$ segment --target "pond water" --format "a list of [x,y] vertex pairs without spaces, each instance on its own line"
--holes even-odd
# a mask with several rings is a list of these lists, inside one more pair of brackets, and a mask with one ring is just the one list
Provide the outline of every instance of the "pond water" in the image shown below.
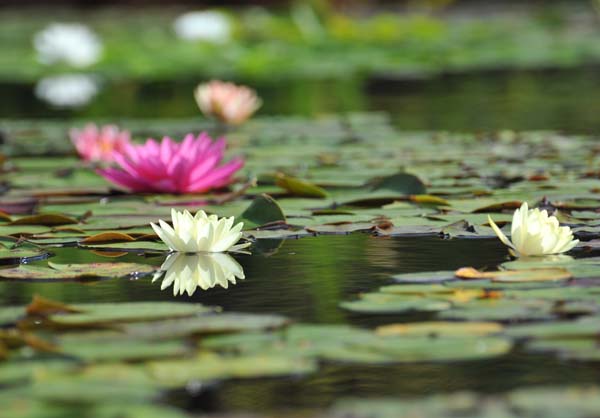
[[[390,115],[397,127],[407,130],[442,130],[467,132],[502,130],[561,130],[574,133],[594,133],[600,129],[600,121],[597,117],[600,107],[595,93],[600,80],[600,72],[594,66],[589,68],[525,71],[491,71],[450,74],[428,78],[399,77],[382,75],[371,80],[343,79],[321,81],[309,80],[282,80],[270,82],[252,82],[264,99],[264,106],[260,113],[267,115],[314,115],[355,111],[384,111]],[[37,118],[76,118],[117,121],[124,118],[144,117],[153,118],[196,117],[198,111],[191,93],[198,81],[192,79],[147,83],[124,81],[104,84],[100,93],[89,105],[77,110],[61,110],[47,105],[35,98],[33,85],[0,83],[0,93],[4,99],[0,104],[0,118],[32,117]]]
[[[90,105],[78,110],[56,110],[35,99],[32,85],[0,84],[0,117],[24,120],[6,124],[6,149],[14,153],[4,177],[12,187],[2,207],[16,210],[1,226],[4,245],[25,234],[29,245],[69,242],[66,247],[51,247],[51,258],[26,264],[52,275],[69,263],[85,264],[115,262],[160,267],[165,261],[165,253],[110,253],[100,245],[100,253],[76,248],[95,233],[117,230],[133,234],[116,245],[158,245],[148,224],[169,217],[169,207],[200,208],[242,217],[267,192],[279,200],[281,216],[255,224],[274,226],[274,235],[323,233],[298,239],[254,239],[250,254],[236,254],[231,265],[243,268],[244,280],[176,296],[172,287],[151,276],[73,281],[26,281],[21,270],[14,280],[0,281],[0,307],[29,304],[36,295],[67,304],[146,302],[178,302],[222,307],[225,320],[231,312],[257,315],[240,319],[241,329],[233,328],[233,343],[208,334],[232,331],[230,321],[221,329],[183,332],[168,314],[159,317],[167,343],[128,316],[123,334],[117,338],[102,320],[71,329],[68,321],[80,314],[52,306],[38,318],[35,312],[22,320],[65,350],[58,358],[78,361],[76,373],[34,373],[0,398],[0,406],[33,393],[33,404],[71,406],[64,396],[85,383],[121,383],[159,393],[159,402],[195,412],[251,412],[310,418],[345,398],[414,397],[463,391],[502,393],[528,387],[597,384],[600,370],[595,339],[600,331],[600,289],[593,280],[600,275],[597,241],[577,248],[575,255],[589,260],[556,259],[548,261],[560,278],[542,277],[541,283],[508,283],[484,280],[418,284],[406,291],[381,287],[395,283],[392,275],[436,271],[451,271],[468,266],[488,272],[509,261],[507,251],[488,226],[487,212],[502,225],[520,200],[557,207],[582,240],[599,239],[600,183],[595,167],[598,149],[589,138],[536,133],[477,136],[401,132],[405,130],[447,130],[452,131],[557,129],[572,133],[592,133],[600,129],[600,106],[593,91],[600,78],[595,68],[569,71],[507,72],[450,75],[429,79],[398,79],[382,76],[371,80],[305,81],[263,83],[256,86],[266,102],[262,114],[305,116],[309,118],[259,118],[231,134],[234,152],[244,152],[248,171],[262,179],[241,198],[218,205],[220,194],[199,197],[115,193],[94,171],[74,158],[65,134],[73,119],[122,123],[137,135],[196,129],[197,108],[190,93],[196,81],[141,83],[124,81],[108,85]],[[326,196],[307,196],[279,185],[272,176],[277,170],[307,178],[326,189]],[[386,338],[378,326],[452,320],[454,328]],[[65,227],[38,220],[19,221],[35,207],[40,212],[62,213]],[[272,378],[255,378],[273,372],[251,369],[274,358],[286,366]],[[318,119],[318,115],[356,111],[386,111],[394,125],[377,113]],[[31,361],[26,347],[11,357],[6,370]],[[221,320],[219,313],[186,317],[195,326]],[[463,330],[461,321],[486,321],[493,331]],[[8,331],[22,318],[0,309],[0,321]],[[188,379],[172,377],[195,365],[196,355],[204,368]],[[552,326],[550,342],[536,340],[545,322]],[[202,374],[215,362],[225,369],[213,376]],[[565,321],[582,333],[563,337]],[[290,359],[309,368],[290,373]],[[30,157],[40,149],[60,158]],[[104,399],[96,394],[89,403],[102,408]],[[527,265],[507,263],[502,268],[527,269]],[[262,320],[276,325],[243,328]],[[51,123],[28,124],[35,118],[53,119]],[[136,351],[159,350],[139,359]],[[289,325],[272,315],[283,315],[293,322]],[[311,331],[302,330],[302,324],[318,324]],[[227,369],[227,362],[250,363]],[[380,413],[358,417],[397,417]],[[267,361],[251,350],[266,351]],[[397,173],[407,164],[411,174]],[[57,383],[57,392],[43,391]],[[298,342],[291,336],[307,332]],[[326,344],[341,339],[340,347]],[[219,262],[204,260],[213,268]]]
[[[56,283],[0,282],[0,305],[27,304],[35,294],[69,303],[98,302],[165,301],[176,300],[222,306],[225,311],[266,314],[277,312],[299,322],[336,324],[340,323],[369,327],[392,323],[432,319],[430,314],[376,315],[354,315],[339,309],[339,302],[355,297],[356,293],[374,290],[390,282],[391,274],[412,273],[434,269],[451,270],[465,265],[482,269],[491,268],[507,260],[505,248],[496,240],[479,239],[401,238],[383,238],[357,233],[348,235],[336,235],[284,240],[266,240],[251,249],[253,254],[235,256],[245,272],[245,279],[225,289],[218,286],[205,291],[199,289],[191,296],[183,295],[173,296],[171,287],[161,291],[159,282],[152,282],[150,277],[105,280],[97,282],[66,282]],[[467,390],[494,393],[509,391],[522,386],[539,385],[560,385],[566,381],[579,384],[595,382],[600,368],[599,364],[566,362],[557,358],[523,352],[518,346],[507,355],[484,361],[371,365],[325,363],[317,372],[304,377],[228,381],[219,385],[197,386],[164,392],[161,401],[189,411],[209,413],[235,411],[252,411],[266,413],[290,410],[306,412],[326,408],[341,398],[352,397],[418,396]],[[84,250],[71,248],[55,248],[50,260],[57,263],[85,263],[107,261],[105,257]],[[131,253],[117,259],[123,262],[133,262],[160,266],[165,257]]]
[[[348,315],[339,309],[338,303],[353,297],[359,292],[371,290],[388,283],[392,274],[437,270],[451,270],[468,265],[480,268],[492,268],[504,261],[506,253],[497,240],[446,240],[435,238],[384,238],[358,234],[311,237],[299,239],[261,241],[253,251],[256,255],[237,255],[236,258],[244,269],[245,279],[226,289],[217,286],[206,291],[199,289],[190,297],[184,294],[176,296],[177,300],[221,306],[224,310],[253,313],[279,313],[300,322],[364,324],[365,317]],[[172,287],[161,292],[159,284],[147,278],[102,281],[89,284],[76,282],[48,283],[0,283],[0,303],[7,305],[27,304],[35,293],[70,303],[173,300]],[[51,251],[55,254],[49,260],[56,263],[87,263],[104,261],[139,262],[160,266],[164,260],[164,256],[127,255],[119,258],[100,257],[88,251],[71,248],[58,248]],[[382,318],[378,317],[375,323],[380,324]],[[47,260],[36,262],[43,265]]]

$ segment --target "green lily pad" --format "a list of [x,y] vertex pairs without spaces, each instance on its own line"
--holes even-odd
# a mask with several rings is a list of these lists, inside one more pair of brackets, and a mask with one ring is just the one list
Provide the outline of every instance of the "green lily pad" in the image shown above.
[[181,360],[153,362],[148,365],[149,371],[154,379],[162,385],[174,387],[184,387],[188,382],[197,380],[208,381],[235,378],[249,378],[283,376],[306,374],[316,370],[316,362],[309,360],[286,355],[275,356],[271,355],[267,356],[259,355],[254,356],[232,357],[218,356],[214,354],[201,354],[194,358]]
[[77,338],[79,339],[63,342],[59,342],[59,350],[66,355],[74,357],[81,360],[93,362],[106,361],[136,361],[161,358],[162,357],[178,357],[185,356],[188,350],[183,342],[171,341],[153,342],[150,344],[146,341],[137,341],[130,339],[95,339]]
[[126,322],[149,321],[171,318],[184,317],[193,317],[198,314],[210,312],[212,308],[197,304],[191,304],[172,302],[131,302],[129,303],[112,303],[80,304],[72,305],[72,307],[82,312],[75,313],[55,315],[51,315],[50,319],[57,325],[73,327],[74,326],[81,327],[99,325],[105,325],[117,322]]
[[275,200],[268,195],[264,194],[263,195],[257,196],[248,207],[240,216],[237,220],[243,222],[244,222],[244,229],[251,229],[263,225],[275,222],[285,222],[286,218],[281,208]]
[[158,339],[182,337],[190,335],[223,333],[249,331],[280,328],[289,321],[284,317],[273,315],[259,315],[227,313],[222,313],[215,315],[202,315],[194,318],[174,319],[170,320],[138,323],[125,325],[122,329],[127,334],[135,338],[150,339]]
[[45,267],[33,265],[21,265],[14,268],[0,269],[0,278],[14,280],[79,280],[108,278],[127,277],[137,277],[149,274],[155,271],[155,267],[149,265],[132,263],[100,263],[78,264],[60,264],[49,262],[49,267]]

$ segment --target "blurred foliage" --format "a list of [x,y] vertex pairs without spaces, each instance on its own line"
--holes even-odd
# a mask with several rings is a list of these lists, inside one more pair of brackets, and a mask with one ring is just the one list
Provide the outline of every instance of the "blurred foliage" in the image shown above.
[[303,1],[276,12],[265,8],[252,7],[228,12],[235,25],[235,38],[225,46],[183,41],[176,38],[171,24],[181,10],[168,8],[146,10],[142,13],[129,9],[102,9],[84,13],[62,10],[47,13],[43,10],[27,12],[7,9],[0,12],[0,44],[3,52],[0,58],[0,79],[10,81],[36,80],[45,75],[60,73],[70,69],[63,66],[47,66],[37,63],[31,40],[34,34],[53,21],[86,23],[101,36],[105,46],[103,60],[87,70],[110,79],[134,78],[150,80],[179,78],[183,76],[266,79],[299,77],[327,78],[378,73],[410,74],[479,68],[569,66],[600,61],[600,30],[595,27],[591,9],[559,10],[553,14],[552,7],[512,16],[457,17],[426,13],[398,13],[384,12],[357,16],[344,14],[322,3],[312,7]]

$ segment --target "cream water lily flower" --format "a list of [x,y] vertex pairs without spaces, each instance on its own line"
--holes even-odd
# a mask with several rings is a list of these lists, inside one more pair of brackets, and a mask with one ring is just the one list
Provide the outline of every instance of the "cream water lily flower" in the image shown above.
[[527,203],[523,203],[521,207],[514,212],[511,228],[511,241],[506,236],[488,215],[488,219],[491,226],[501,241],[510,248],[518,256],[537,256],[564,253],[576,246],[579,241],[572,238],[574,238],[570,228],[566,226],[560,227],[558,219],[554,216],[549,216],[546,210],[541,211],[537,208],[529,210]]
[[198,287],[205,290],[218,286],[228,289],[229,284],[236,284],[236,280],[245,278],[244,272],[242,267],[234,258],[227,254],[221,253],[216,253],[196,254],[190,255],[179,253],[171,253],[162,265],[160,270],[153,278],[152,282],[154,282],[162,277],[161,290],[173,286],[173,296],[182,295],[186,293],[191,297]]
[[238,250],[247,247],[250,243],[236,244],[242,235],[243,222],[233,225],[234,217],[220,219],[215,215],[208,216],[204,211],[199,210],[194,217],[187,211],[179,212],[172,208],[171,214],[173,227],[160,219],[159,224],[150,223],[156,233],[168,246],[173,251],[189,253],[208,252],[212,253]]

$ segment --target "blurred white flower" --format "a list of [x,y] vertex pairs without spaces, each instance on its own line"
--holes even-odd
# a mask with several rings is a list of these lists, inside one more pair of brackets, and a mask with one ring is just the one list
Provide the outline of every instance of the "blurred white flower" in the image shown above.
[[174,29],[178,37],[182,39],[191,41],[198,40],[219,43],[228,41],[231,37],[232,31],[232,26],[229,17],[223,13],[215,11],[197,11],[183,14],[176,19],[174,23]]
[[229,284],[236,284],[236,279],[245,279],[243,268],[234,258],[227,254],[221,253],[199,254],[190,255],[179,253],[174,253],[169,255],[161,267],[160,271],[156,273],[152,281],[154,282],[162,277],[161,290],[173,286],[173,296],[181,295],[186,293],[191,297],[199,286],[204,291],[217,286],[228,288]]
[[172,208],[171,213],[173,227],[159,219],[159,225],[151,223],[152,228],[164,243],[173,251],[188,253],[209,252],[213,253],[239,250],[248,247],[250,243],[236,244],[242,236],[243,222],[233,225],[235,217],[219,218],[215,215],[208,216],[204,211],[200,210],[193,217],[187,210],[179,212]]
[[536,256],[556,254],[567,252],[576,246],[579,241],[572,238],[574,238],[570,228],[566,226],[560,228],[558,219],[554,216],[549,216],[546,210],[541,211],[537,208],[529,210],[526,201],[521,207],[514,212],[511,228],[511,240],[508,239],[488,214],[488,220],[491,226],[500,240],[512,250],[518,256]]
[[102,45],[99,39],[89,28],[84,25],[75,23],[71,24],[54,23],[37,33],[34,38],[34,46],[38,54],[38,60],[45,64],[51,64],[63,62],[75,67],[85,67],[94,64],[99,60],[102,50]]
[[61,107],[79,107],[86,104],[98,93],[99,87],[97,81],[91,76],[80,74],[63,74],[65,75],[54,76],[41,79],[37,84],[35,88],[35,95],[40,99],[54,106]]

